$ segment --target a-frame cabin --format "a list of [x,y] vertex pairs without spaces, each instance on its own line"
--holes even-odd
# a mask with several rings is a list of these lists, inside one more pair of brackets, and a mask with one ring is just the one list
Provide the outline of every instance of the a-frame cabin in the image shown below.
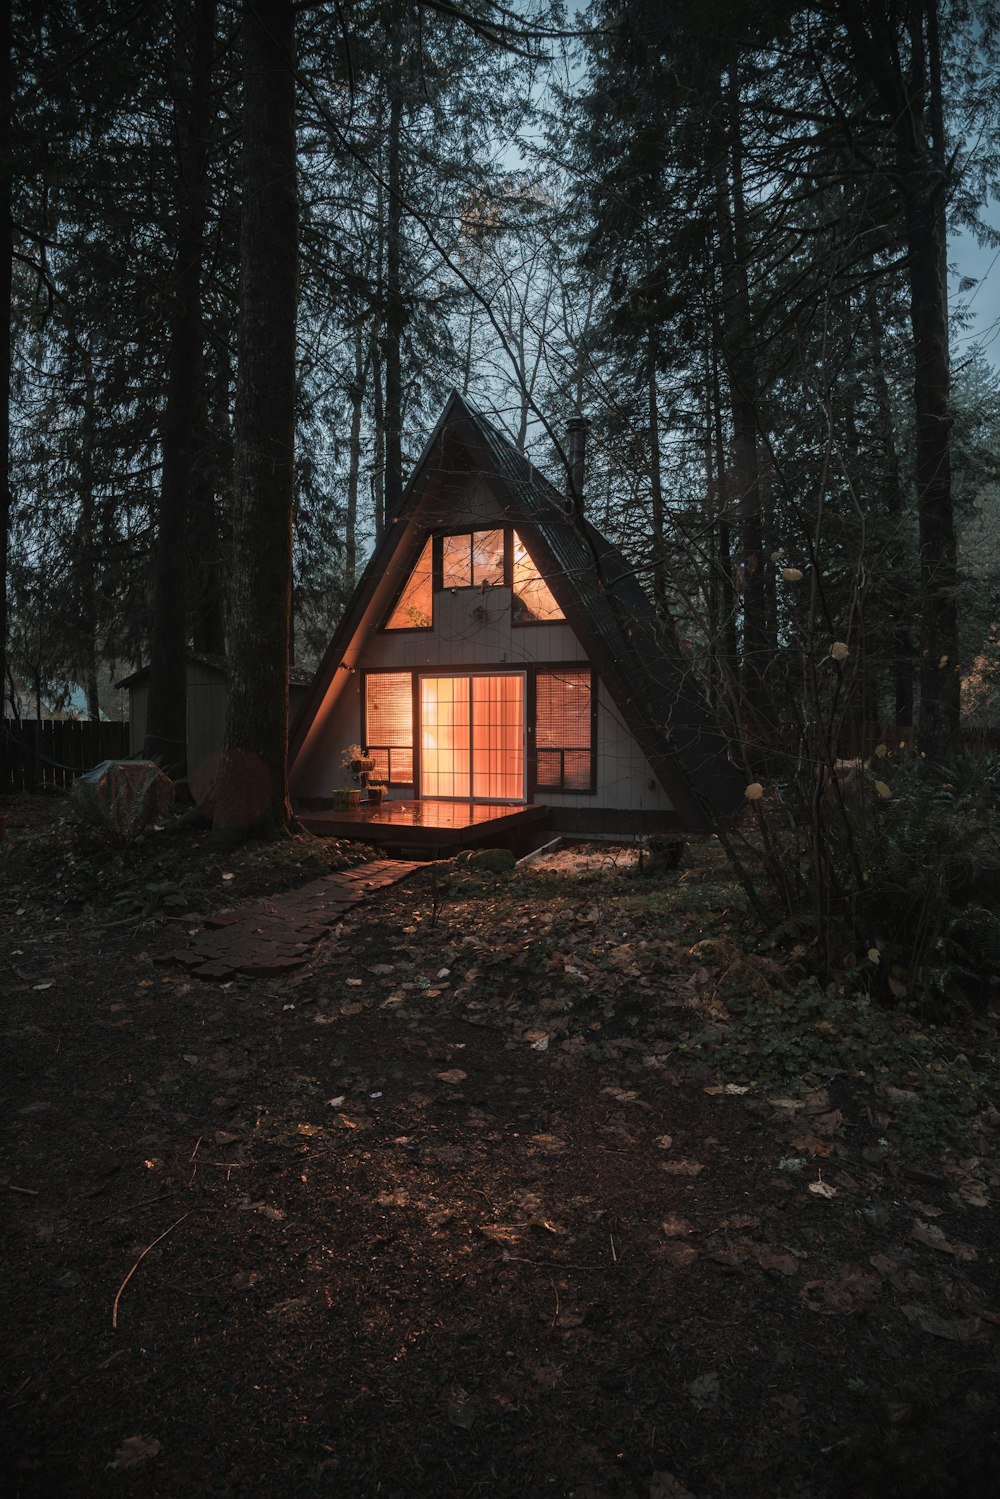
[[[545,821],[555,831],[627,833],[709,829],[741,803],[746,778],[734,763],[668,622],[656,611],[621,554],[583,516],[576,484],[563,496],[493,425],[453,393],[345,612],[295,724],[290,745],[290,788],[302,819],[317,831],[363,836],[374,841],[462,846],[530,821]],[[363,745],[388,789],[384,806],[330,812],[332,791],[351,780],[340,767],[344,748]]]

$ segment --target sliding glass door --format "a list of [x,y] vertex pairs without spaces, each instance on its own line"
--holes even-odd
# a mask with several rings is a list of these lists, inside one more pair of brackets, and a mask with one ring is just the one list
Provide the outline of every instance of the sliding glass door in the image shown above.
[[525,677],[523,673],[471,673],[421,676],[420,685],[421,796],[499,802],[524,802]]

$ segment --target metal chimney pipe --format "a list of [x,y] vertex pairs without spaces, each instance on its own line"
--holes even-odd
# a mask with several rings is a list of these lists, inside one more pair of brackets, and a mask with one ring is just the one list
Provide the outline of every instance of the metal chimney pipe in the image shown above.
[[569,420],[567,424],[567,446],[569,493],[568,498],[571,508],[581,518],[584,510],[584,494],[587,434],[590,424],[587,418],[579,414]]

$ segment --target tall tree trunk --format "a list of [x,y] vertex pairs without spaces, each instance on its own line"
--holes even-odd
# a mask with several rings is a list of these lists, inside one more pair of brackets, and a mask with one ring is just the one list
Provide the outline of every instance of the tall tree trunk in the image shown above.
[[[895,144],[895,168],[905,236],[914,354],[914,403],[917,501],[920,566],[920,749],[931,759],[947,757],[960,743],[960,696],[957,551],[951,482],[950,401],[944,211],[948,182],[944,143],[936,0],[911,0],[898,11],[866,6],[861,0],[838,0],[858,76],[873,90]],[[900,13],[905,34],[897,28]]]
[[369,366],[365,353],[364,331],[359,319],[355,329],[354,346],[354,379],[349,391],[351,406],[351,422],[349,440],[349,462],[345,535],[345,582],[348,590],[354,590],[357,574],[357,513],[361,458],[361,432],[365,389]]
[[[957,550],[951,481],[950,363],[948,341],[945,205],[946,178],[943,145],[943,107],[935,92],[940,86],[936,17],[937,0],[912,5],[910,28],[912,74],[918,81],[908,114],[908,129],[897,128],[907,241],[911,324],[914,342],[914,400],[916,431],[916,472],[922,595],[919,746],[930,759],[940,759],[958,750],[960,739],[960,697]],[[923,29],[925,14],[930,31],[932,65],[927,65]]]
[[288,702],[296,381],[297,226],[294,20],[295,0],[244,0],[242,20],[244,98],[243,125],[240,318],[235,438],[235,477],[231,631],[231,672],[223,763],[215,790],[215,827],[271,834],[288,828],[290,817],[287,777]]
[[173,86],[176,133],[176,191],[177,245],[170,317],[167,389],[162,434],[162,468],[155,572],[148,714],[144,755],[157,759],[174,780],[186,776],[187,523],[191,500],[198,411],[203,409],[204,362],[201,305],[202,263],[207,204],[207,172],[212,111],[211,80],[215,27],[215,0],[194,0],[177,21],[176,74]]
[[97,668],[98,603],[97,598],[97,541],[95,519],[95,481],[92,444],[97,431],[97,417],[94,382],[89,354],[84,357],[82,427],[84,436],[80,446],[80,509],[77,533],[77,563],[79,582],[79,637],[81,649],[81,664],[87,703],[87,716],[92,720],[99,719]]
[[745,236],[745,210],[737,76],[731,66],[725,89],[727,128],[724,146],[718,153],[716,172],[716,196],[722,280],[721,340],[726,369],[733,429],[733,464],[740,519],[743,589],[743,694],[751,719],[759,729],[769,725],[773,716],[769,677],[774,651],[767,624],[761,482],[758,445],[758,380],[750,303]]
[[231,544],[230,522],[233,475],[233,450],[228,378],[221,370],[210,383],[207,370],[203,401],[196,416],[195,471],[192,484],[188,531],[189,572],[188,589],[190,604],[192,643],[196,651],[218,655],[226,654],[226,560]]
[[[12,501],[10,482],[10,423],[12,266],[13,257],[12,190],[12,48],[11,0],[0,0],[0,303],[4,310],[4,329],[0,342],[0,724],[3,717],[2,704],[8,681],[8,564]],[[6,769],[8,752],[6,736],[0,733],[0,782]]]
[[893,691],[894,725],[900,728],[913,726],[914,718],[913,643],[908,622],[914,611],[914,599],[901,580],[906,572],[906,541],[903,532],[903,501],[899,458],[896,445],[889,381],[885,371],[882,325],[873,290],[869,284],[865,306],[872,356],[873,393],[876,401],[882,464],[880,480],[881,509],[888,519],[892,530],[887,543],[885,558],[892,609],[890,676]]
[[656,607],[666,610],[664,511],[661,465],[662,460],[658,400],[657,373],[657,348],[655,335],[650,334],[647,342],[646,363],[650,464],[650,485],[652,516],[652,536],[654,552],[653,571],[653,596]]
[[393,5],[389,25],[389,113],[388,124],[386,276],[385,371],[385,517],[387,522],[397,514],[402,502],[402,346],[404,326],[404,312],[401,283],[402,234],[401,169],[403,107],[402,56],[399,8]]

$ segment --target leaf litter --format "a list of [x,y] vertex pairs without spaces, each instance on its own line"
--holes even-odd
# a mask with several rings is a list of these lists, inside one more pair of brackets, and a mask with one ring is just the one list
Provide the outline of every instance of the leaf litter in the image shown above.
[[[413,1433],[423,1426],[466,1482],[498,1463],[502,1491],[518,1492],[513,1474],[537,1473],[541,1452],[566,1492],[600,1480],[592,1429],[623,1433],[634,1420],[657,1442],[631,1387],[678,1423],[676,1397],[656,1372],[683,1358],[719,1381],[684,1393],[692,1421],[712,1421],[723,1396],[717,1370],[743,1367],[768,1329],[768,1397],[796,1422],[820,1407],[849,1431],[852,1408],[824,1365],[838,1362],[823,1328],[876,1307],[884,1356],[902,1368],[923,1345],[942,1389],[949,1384],[949,1353],[996,1338],[986,1295],[995,1159],[987,1109],[976,1149],[936,1145],[918,1159],[922,1205],[950,1215],[941,1241],[922,1243],[899,1204],[911,1198],[909,1134],[896,1128],[922,1093],[898,1073],[900,1097],[858,1084],[859,1103],[840,1082],[837,1026],[823,1035],[833,1061],[829,1075],[767,1076],[754,1052],[723,1068],[718,1057],[740,1034],[723,971],[700,931],[722,888],[687,880],[679,887],[702,902],[673,908],[642,882],[579,895],[515,876],[510,886],[437,904],[416,885],[381,901],[380,913],[344,923],[357,1004],[341,1005],[331,974],[296,980],[297,1001],[316,1008],[283,1017],[286,1057],[274,1050],[269,1021],[289,986],[279,980],[217,996],[219,1021],[171,996],[173,1052],[209,1056],[212,1034],[237,1027],[251,1056],[249,1082],[212,1084],[225,1104],[216,1106],[194,1067],[153,1100],[168,1100],[156,1154],[187,1191],[193,1135],[172,1155],[169,1140],[197,1118],[197,1135],[229,1130],[244,1159],[246,1191],[228,1198],[201,1170],[189,1190],[209,1208],[185,1257],[198,1247],[242,1275],[255,1236],[266,1235],[268,1274],[240,1293],[259,1298],[269,1281],[289,1287],[258,1309],[279,1316],[285,1352],[322,1378],[308,1349],[327,1346],[322,1323],[281,1309],[340,1305],[365,1333],[353,1346],[352,1378],[379,1389],[380,1422],[373,1440],[384,1479],[405,1491],[412,1480]],[[741,1484],[748,1452],[772,1474],[813,1471],[812,1454],[774,1443],[751,1382],[726,1379],[725,1420],[709,1449],[687,1430],[683,1465],[650,1444],[646,1468],[618,1437],[633,1491],[673,1499],[714,1492],[720,1473]],[[239,1485],[240,1456],[216,1393],[244,1377],[224,1343],[208,1334],[214,1377],[198,1393],[218,1446],[202,1460],[217,1487]],[[149,1262],[140,1307],[168,1339],[179,1285],[203,1296],[195,1265]],[[291,1483],[316,1487],[322,1463],[337,1462],[340,1486],[359,1486],[348,1445],[316,1450],[310,1474],[308,1433]],[[449,1339],[449,1379],[420,1381],[419,1350],[439,1324]],[[817,1355],[791,1369],[769,1354],[794,1343],[802,1312],[815,1314]],[[308,1134],[297,1128],[325,1098],[349,1112]],[[565,1402],[554,1419],[530,1401],[547,1380]],[[288,1066],[297,1046],[310,1057],[315,1093]],[[133,949],[124,953],[123,969],[159,991]],[[256,1324],[237,1300],[226,1318],[248,1338]],[[180,1380],[162,1394],[171,1421],[187,1399]],[[824,1201],[808,1190],[819,1164],[835,1195]],[[472,1065],[450,1066],[448,1044],[462,1038]],[[960,1299],[931,1266],[945,1259],[963,1291]],[[239,1218],[240,1253],[214,1226]],[[635,1367],[635,1348],[678,1350]],[[372,1320],[373,1287],[385,1294],[386,1322]],[[550,1038],[544,1053],[523,1040],[531,1030]],[[71,1407],[89,1408],[85,1381]],[[101,1126],[114,1132],[114,1109],[104,1109]],[[120,1057],[127,1037],[108,1031]],[[858,1349],[874,1370],[882,1355]]]

